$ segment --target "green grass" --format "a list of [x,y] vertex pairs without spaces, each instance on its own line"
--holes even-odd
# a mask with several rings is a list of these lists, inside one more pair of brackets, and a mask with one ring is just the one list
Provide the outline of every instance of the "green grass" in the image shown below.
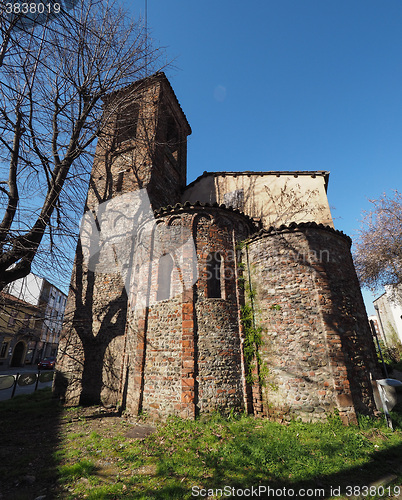
[[[123,418],[85,415],[82,409],[62,409],[50,397],[50,393],[43,393],[35,399],[17,400],[0,404],[0,418],[7,416],[9,429],[13,428],[12,414],[18,407],[20,428],[15,437],[20,446],[30,422],[21,416],[31,412],[37,420],[41,416],[50,441],[48,461],[35,470],[36,480],[30,491],[31,496],[12,496],[12,489],[6,498],[33,498],[33,487],[37,496],[45,491],[49,498],[62,499],[191,499],[193,487],[215,490],[227,486],[235,489],[263,485],[275,488],[324,488],[328,499],[331,487],[340,486],[344,494],[346,486],[368,486],[391,472],[397,477],[392,484],[401,484],[402,472],[400,465],[402,443],[401,416],[394,415],[397,429],[393,432],[384,425],[384,421],[360,417],[359,426],[344,427],[336,416],[326,423],[312,423],[292,422],[286,425],[242,415],[226,418],[216,415],[194,421],[172,418],[163,424],[158,424],[155,433],[142,440],[128,438],[127,434],[133,424]],[[27,474],[35,457],[32,453],[34,447],[28,451],[29,460],[14,455],[0,462],[0,475],[8,474],[12,468],[17,470],[16,479]],[[393,494],[388,497],[383,494],[378,498],[396,498]],[[44,439],[38,427],[35,431]],[[360,498],[376,498],[368,495]],[[52,420],[45,420],[49,414]]]
[[80,498],[85,495],[89,498],[111,499],[116,498],[160,499],[173,498],[182,499],[191,498],[191,490],[193,486],[215,489],[228,485],[237,489],[260,484],[272,485],[278,488],[323,487],[329,492],[332,485],[368,485],[390,472],[390,459],[398,466],[402,448],[402,434],[400,430],[393,432],[386,428],[382,422],[362,419],[360,427],[346,427],[335,417],[325,424],[312,424],[293,422],[287,425],[241,416],[229,420],[216,415],[209,418],[193,422],[172,418],[158,428],[157,432],[142,441],[127,440],[123,435],[128,423],[121,422],[115,429],[116,433],[113,438],[103,436],[90,430],[78,437],[66,436],[64,460],[68,462],[76,459],[76,451],[80,451],[80,461],[86,457],[95,460],[100,457],[109,464],[109,474],[104,472],[102,466],[94,467],[84,476],[90,480],[69,484],[75,493],[70,498]]
[[83,460],[76,463],[70,465],[66,465],[59,467],[59,471],[61,480],[72,481],[84,477],[89,477],[95,472],[96,468],[92,462],[88,460]]

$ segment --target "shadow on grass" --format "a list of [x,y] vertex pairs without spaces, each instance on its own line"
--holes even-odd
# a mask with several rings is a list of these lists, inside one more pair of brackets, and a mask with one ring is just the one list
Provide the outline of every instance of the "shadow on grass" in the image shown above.
[[29,500],[46,495],[46,500],[53,498],[50,492],[57,481],[56,465],[53,455],[58,445],[58,434],[59,422],[62,408],[58,402],[50,397],[50,389],[42,389],[30,395],[18,396],[11,400],[0,402],[0,500]]
[[[401,484],[402,474],[401,461],[402,453],[401,418],[397,416],[394,421],[398,431],[394,434],[381,428],[367,426],[363,432],[340,425],[326,426],[281,425],[253,419],[241,419],[229,430],[224,422],[175,422],[160,427],[154,434],[137,441],[129,440],[120,449],[118,440],[115,445],[119,451],[117,464],[123,462],[126,474],[110,463],[110,471],[100,469],[91,456],[82,456],[80,462],[65,463],[63,471],[72,479],[67,483],[72,486],[84,478],[89,478],[85,497],[91,500],[160,499],[227,498],[229,489],[237,499],[243,496],[235,491],[256,488],[255,498],[296,498],[302,489],[306,498],[329,499],[334,492],[334,498],[356,492],[345,488],[368,486],[393,474],[394,482],[387,485],[381,498],[396,498],[398,492],[391,484]],[[43,495],[46,500],[84,498],[70,495],[65,488],[58,489],[60,469],[56,453],[60,446],[60,434],[63,408],[51,396],[48,389],[26,396],[22,396],[0,404],[0,500],[32,500]],[[117,426],[116,436],[123,431],[127,439],[130,429],[127,425]],[[98,421],[87,414],[82,421],[89,425]],[[209,490],[222,489],[222,495],[213,496]],[[113,419],[107,418],[104,424],[108,428]],[[84,430],[91,440],[91,427]],[[381,449],[376,447],[382,438],[384,445]],[[101,450],[101,439],[95,446]],[[361,494],[360,499],[372,498]],[[115,439],[111,433],[109,441]],[[107,413],[103,417],[113,416]]]
[[[177,483],[159,487],[157,490],[150,488],[143,488],[137,492],[131,492],[127,498],[134,499],[157,499],[164,500],[168,499],[217,498],[238,498],[242,497],[269,498],[312,498],[316,499],[349,498],[358,498],[366,500],[373,498],[391,499],[400,498],[402,491],[402,470],[401,465],[402,445],[387,450],[373,454],[370,461],[361,467],[348,468],[336,474],[322,475],[314,479],[303,481],[279,480],[271,478],[269,474],[260,473],[256,475],[254,471],[233,468],[229,470],[224,465],[216,466],[213,478],[194,480],[193,486],[180,485],[181,478],[177,476]],[[377,484],[371,491],[376,491],[378,496],[367,494],[365,488]]]
[[[161,452],[158,457],[158,469],[152,485],[158,484],[157,488],[142,483],[142,488],[130,492],[128,499],[174,499],[242,497],[271,498],[295,498],[302,497],[328,499],[357,497],[365,500],[373,498],[398,498],[402,491],[402,442],[399,422],[395,422],[399,432],[393,435],[383,429],[374,427],[361,431],[356,428],[346,428],[346,434],[341,433],[345,428],[329,428],[334,437],[333,443],[327,435],[320,439],[319,431],[311,443],[301,441],[297,444],[298,429],[287,433],[286,426],[278,427],[271,436],[254,429],[237,434],[225,450],[224,437],[220,436],[222,448],[213,445],[203,446],[202,440],[186,449],[186,453],[178,458]],[[202,474],[195,460],[185,458],[194,456],[205,465],[206,474]],[[378,443],[383,439],[387,448],[379,448]],[[377,485],[370,490],[370,485]]]

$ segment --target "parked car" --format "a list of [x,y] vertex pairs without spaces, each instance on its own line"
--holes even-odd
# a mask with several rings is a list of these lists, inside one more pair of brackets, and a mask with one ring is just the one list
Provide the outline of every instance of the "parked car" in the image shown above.
[[55,359],[54,357],[46,357],[38,363],[38,369],[54,369],[56,360]]

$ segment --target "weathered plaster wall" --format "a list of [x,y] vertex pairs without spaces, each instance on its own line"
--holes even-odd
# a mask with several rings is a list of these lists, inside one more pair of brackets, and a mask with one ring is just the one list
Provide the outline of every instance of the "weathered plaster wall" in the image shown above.
[[215,173],[206,173],[188,186],[182,197],[183,201],[188,200],[192,202],[198,200],[202,202],[225,204],[239,209],[251,217],[261,219],[264,227],[268,229],[271,226],[278,227],[282,224],[288,224],[292,222],[301,222],[314,221],[332,226],[333,224],[326,193],[326,187],[328,172],[217,172]]

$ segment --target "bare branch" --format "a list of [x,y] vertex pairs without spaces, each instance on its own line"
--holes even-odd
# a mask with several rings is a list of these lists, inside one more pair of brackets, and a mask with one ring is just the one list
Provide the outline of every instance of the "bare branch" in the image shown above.
[[365,214],[355,247],[354,256],[356,266],[361,283],[375,291],[386,285],[398,287],[402,282],[402,194],[395,190],[392,198],[384,194],[377,200],[368,200],[373,204],[373,209]]
[[[16,30],[3,15],[0,19],[0,31],[3,36],[3,45],[0,50],[0,162],[10,164],[9,188],[0,190],[8,199],[0,228],[3,245],[0,254],[0,286],[29,272],[34,258],[39,262],[50,262],[63,252],[58,242],[73,235],[77,217],[84,203],[94,145],[104,125],[102,118],[102,103],[106,96],[143,77],[144,66],[158,60],[159,52],[145,43],[144,27],[141,23],[129,20],[126,12],[116,6],[113,0],[78,0],[73,9],[49,22]],[[44,253],[45,259],[41,258],[40,247]]]
[[21,138],[22,118],[21,110],[17,107],[16,112],[16,123],[14,129],[14,139],[11,154],[9,173],[9,179],[8,184],[9,188],[8,193],[8,204],[2,221],[0,225],[0,243],[4,242],[11,227],[17,210],[19,199],[17,180],[17,176],[19,155]]

